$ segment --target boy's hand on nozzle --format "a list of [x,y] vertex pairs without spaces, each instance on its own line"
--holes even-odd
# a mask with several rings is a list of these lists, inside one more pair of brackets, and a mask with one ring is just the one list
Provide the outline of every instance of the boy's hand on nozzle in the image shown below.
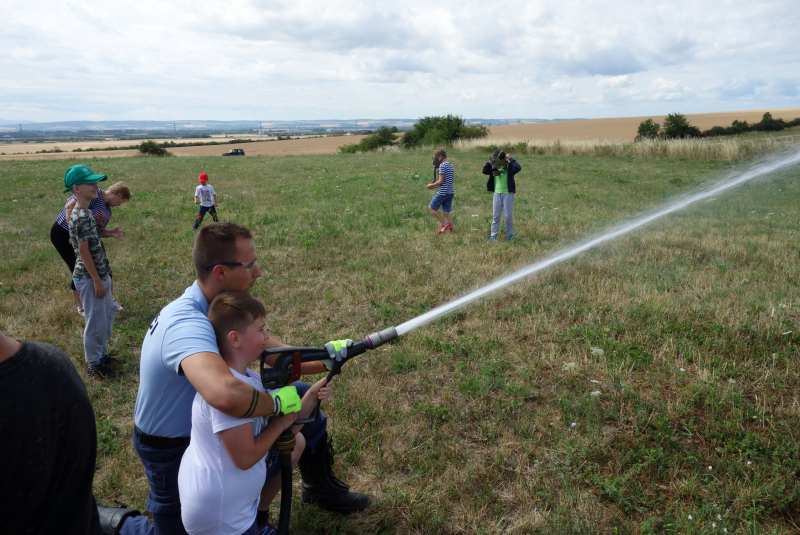
[[271,394],[273,398],[274,406],[273,416],[283,416],[292,413],[298,412],[302,408],[301,400],[294,386],[287,386],[278,390],[278,392]]
[[332,393],[334,379],[331,379],[328,383],[327,378],[323,378],[310,387],[308,394],[314,396],[321,401],[326,399],[330,397]]

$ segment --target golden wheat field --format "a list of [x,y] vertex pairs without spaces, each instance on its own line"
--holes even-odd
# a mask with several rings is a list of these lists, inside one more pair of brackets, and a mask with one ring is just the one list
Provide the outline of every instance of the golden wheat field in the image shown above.
[[[559,121],[510,125],[496,125],[489,128],[489,140],[526,140],[534,142],[563,141],[633,141],[640,122],[650,117],[661,124],[665,116],[649,116]],[[358,143],[364,136],[349,136],[313,137],[278,141],[274,140],[237,144],[213,145],[169,148],[170,152],[177,156],[210,156],[219,155],[233,148],[242,148],[248,156],[274,156],[308,154],[332,154],[345,144]],[[84,151],[90,148],[137,145],[135,141],[112,140],[91,142],[19,144],[0,146],[0,160],[24,160],[65,159],[77,157],[72,151],[78,148]],[[734,120],[759,122],[765,112],[770,112],[776,118],[790,120],[800,116],[800,107],[779,109],[693,114],[686,114],[690,123],[703,130],[718,126],[729,126]],[[128,157],[136,155],[138,151],[134,149],[127,150],[92,152],[90,158]],[[64,152],[58,153],[34,154],[36,150],[53,150],[57,147]],[[182,139],[181,142],[203,142],[209,139]],[[242,138],[259,139],[255,137],[242,136]]]
[[[649,118],[659,123],[663,123],[664,115],[580,120],[494,126],[490,127],[490,139],[497,138],[549,141],[586,141],[591,140],[614,141],[632,141],[641,122]],[[690,123],[702,130],[707,130],[715,126],[729,126],[734,120],[745,121],[749,123],[759,122],[765,112],[769,112],[776,118],[782,118],[788,121],[800,116],[800,108],[786,108],[782,109],[760,110],[695,114],[686,114]]]
[[[245,150],[246,155],[263,156],[272,156],[302,154],[334,154],[340,146],[351,143],[357,143],[366,136],[350,135],[332,137],[312,137],[278,141],[273,138],[268,141],[234,144],[211,145],[169,148],[170,152],[177,156],[208,156],[221,155],[233,148],[241,148]],[[0,152],[5,152],[5,155],[0,154],[0,160],[23,160],[66,159],[78,157],[72,151],[79,148],[84,151],[90,148],[102,148],[112,146],[126,146],[139,145],[137,141],[115,140],[111,141],[102,141],[42,143],[19,145],[0,145]],[[89,157],[94,158],[127,157],[139,154],[137,149],[127,149],[127,150],[91,152]],[[57,153],[33,154],[38,150],[53,150],[57,148],[65,152]],[[208,139],[187,139],[178,140],[182,142],[208,142]],[[258,139],[257,137],[239,136],[243,139]]]

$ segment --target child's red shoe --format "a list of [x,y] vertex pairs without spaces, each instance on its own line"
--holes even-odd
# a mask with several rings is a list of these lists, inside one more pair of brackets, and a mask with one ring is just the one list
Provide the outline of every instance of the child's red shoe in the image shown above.
[[258,535],[277,535],[277,528],[269,522],[269,514],[258,524]]

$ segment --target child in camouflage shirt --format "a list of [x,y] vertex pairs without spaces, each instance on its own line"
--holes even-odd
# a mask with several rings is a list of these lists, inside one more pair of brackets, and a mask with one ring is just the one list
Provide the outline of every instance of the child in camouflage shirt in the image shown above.
[[90,202],[98,196],[97,182],[106,180],[108,176],[94,174],[87,166],[72,166],[64,176],[65,193],[71,192],[76,196],[77,202],[68,222],[70,238],[76,257],[73,279],[85,308],[85,328],[83,337],[85,356],[88,365],[87,374],[104,378],[112,378],[117,374],[108,366],[110,359],[106,353],[107,343],[110,336],[116,313],[111,292],[111,270],[97,223],[89,207]]

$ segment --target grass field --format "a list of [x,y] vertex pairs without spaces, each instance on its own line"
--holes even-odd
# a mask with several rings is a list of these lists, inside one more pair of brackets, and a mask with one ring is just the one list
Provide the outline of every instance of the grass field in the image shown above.
[[[800,430],[798,240],[800,170],[793,168],[691,208],[466,307],[353,361],[344,369],[333,398],[326,406],[337,450],[337,471],[357,490],[372,495],[375,505],[359,515],[340,517],[294,503],[292,526],[295,533],[698,533],[792,533],[800,531]],[[116,322],[109,347],[122,362],[123,378],[110,382],[85,380],[97,414],[99,452],[95,491],[100,502],[118,499],[143,510],[147,481],[130,442],[140,346],[146,327],[159,310],[191,284],[192,197],[198,173],[207,171],[220,199],[220,217],[252,228],[264,273],[253,292],[268,304],[270,331],[284,343],[315,346],[336,338],[355,338],[403,322],[545,256],[726,175],[733,162],[600,156],[520,155],[514,243],[487,243],[492,204],[480,171],[486,154],[456,151],[449,157],[455,168],[454,235],[435,235],[437,224],[427,210],[431,170],[428,152],[389,152],[376,154],[225,158],[134,158],[0,163],[0,247],[0,329],[10,336],[54,343],[66,351],[83,374],[82,320],[73,309],[67,270],[48,240],[48,230],[65,200],[59,180],[68,166],[79,162],[132,186],[133,200],[115,211],[112,224],[125,230],[125,241],[105,240],[115,275],[115,296],[126,308]]]

